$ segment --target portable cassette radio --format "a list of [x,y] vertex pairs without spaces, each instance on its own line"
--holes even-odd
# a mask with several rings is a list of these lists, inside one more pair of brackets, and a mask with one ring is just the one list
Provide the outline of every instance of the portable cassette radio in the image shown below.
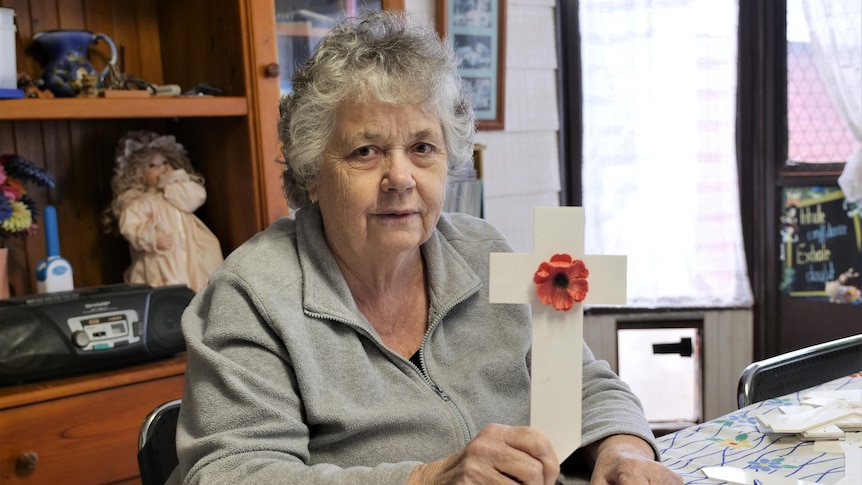
[[0,384],[19,384],[35,380],[58,377],[117,367],[170,356],[185,350],[180,324],[182,314],[194,295],[193,291],[185,285],[154,287],[147,285],[110,285],[70,291],[36,295],[0,300]]

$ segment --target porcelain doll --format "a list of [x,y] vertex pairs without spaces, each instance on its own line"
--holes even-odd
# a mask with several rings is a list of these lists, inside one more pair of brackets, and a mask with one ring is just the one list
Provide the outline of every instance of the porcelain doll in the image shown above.
[[126,283],[143,283],[155,286],[185,284],[195,291],[203,289],[212,273],[224,260],[218,239],[194,213],[206,201],[206,193],[201,176],[194,171],[183,147],[173,136],[144,131],[134,131],[126,134],[118,143],[115,172],[112,180],[113,198],[110,208],[106,212],[106,222],[129,241],[132,263],[123,276]]

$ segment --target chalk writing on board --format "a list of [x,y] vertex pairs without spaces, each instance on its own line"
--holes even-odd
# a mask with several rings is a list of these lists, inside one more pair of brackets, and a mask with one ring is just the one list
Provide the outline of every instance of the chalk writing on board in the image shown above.
[[850,203],[838,187],[785,187],[783,191],[783,211],[780,217],[780,255],[783,270],[780,289],[783,294],[793,297],[823,300],[835,303],[862,304],[862,291],[860,287],[860,269],[862,265],[862,202]]

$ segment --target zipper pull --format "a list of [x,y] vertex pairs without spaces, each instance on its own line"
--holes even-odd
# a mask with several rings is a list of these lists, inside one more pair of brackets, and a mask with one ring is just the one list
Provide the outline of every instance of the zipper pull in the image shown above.
[[435,384],[432,384],[433,386],[434,391],[439,395],[441,399],[447,402],[451,401],[451,398],[440,388]]

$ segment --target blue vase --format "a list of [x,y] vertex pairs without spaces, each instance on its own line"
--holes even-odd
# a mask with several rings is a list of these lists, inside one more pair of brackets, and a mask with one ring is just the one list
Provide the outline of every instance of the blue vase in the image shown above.
[[95,45],[101,38],[109,45],[111,52],[111,58],[106,67],[99,77],[99,86],[103,86],[104,79],[108,72],[109,68],[117,63],[117,49],[113,40],[105,34],[94,33],[84,30],[53,30],[36,33],[33,37],[33,42],[43,52],[40,61],[43,68],[42,78],[44,82],[44,86],[57,97],[74,97],[81,91],[81,77],[85,74],[96,74],[95,70],[88,60],[87,51],[89,45]]

